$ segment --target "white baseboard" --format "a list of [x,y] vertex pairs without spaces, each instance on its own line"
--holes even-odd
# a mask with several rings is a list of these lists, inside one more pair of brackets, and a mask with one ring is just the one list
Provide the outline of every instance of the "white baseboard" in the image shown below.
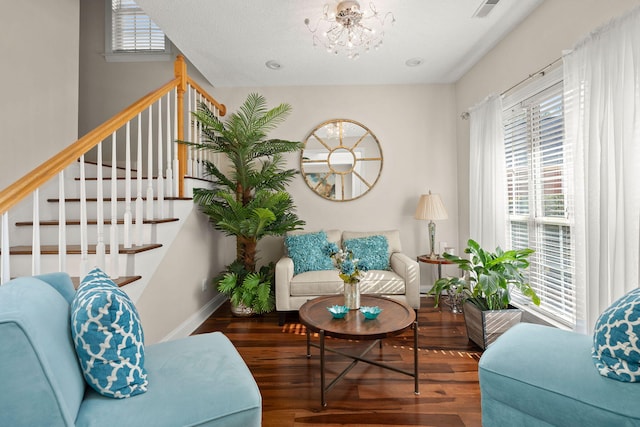
[[175,329],[163,338],[162,338],[160,342],[170,341],[188,336],[197,328],[212,314],[228,299],[224,294],[218,294],[213,298],[199,310],[182,323]]

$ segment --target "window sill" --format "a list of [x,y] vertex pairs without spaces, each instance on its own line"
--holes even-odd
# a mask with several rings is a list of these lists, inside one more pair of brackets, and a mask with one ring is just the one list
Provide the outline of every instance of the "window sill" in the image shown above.
[[116,53],[110,52],[104,54],[106,62],[158,62],[171,61],[173,60],[173,56],[171,52],[156,53],[136,52],[128,52]]
[[518,308],[522,309],[524,312],[523,320],[527,322],[549,326],[569,331],[573,330],[570,326],[555,319],[551,317],[545,315],[537,311],[532,310],[529,308],[529,304],[523,304],[511,301],[511,304]]

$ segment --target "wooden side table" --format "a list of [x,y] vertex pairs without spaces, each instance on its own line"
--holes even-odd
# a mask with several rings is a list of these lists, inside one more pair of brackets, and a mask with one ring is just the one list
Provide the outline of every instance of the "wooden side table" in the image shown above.
[[417,257],[417,261],[420,262],[431,264],[436,264],[438,268],[438,279],[442,278],[442,266],[443,264],[447,265],[452,264],[454,263],[445,259],[439,256],[437,258],[433,259],[428,255],[420,255]]

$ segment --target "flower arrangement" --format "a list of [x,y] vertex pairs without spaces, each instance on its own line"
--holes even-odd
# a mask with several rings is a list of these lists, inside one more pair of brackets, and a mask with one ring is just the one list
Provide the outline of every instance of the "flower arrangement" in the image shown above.
[[362,273],[358,266],[359,259],[355,258],[352,251],[345,251],[338,248],[337,244],[330,242],[325,248],[325,253],[332,258],[334,264],[339,271],[339,276],[345,283],[354,284],[360,281]]

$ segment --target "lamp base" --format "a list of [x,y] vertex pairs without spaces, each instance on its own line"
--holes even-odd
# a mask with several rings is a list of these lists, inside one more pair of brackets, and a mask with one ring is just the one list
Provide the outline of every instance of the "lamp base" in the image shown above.
[[430,241],[430,252],[429,257],[433,260],[437,259],[437,255],[435,252],[435,238],[436,226],[434,222],[430,221],[428,224],[429,235]]

